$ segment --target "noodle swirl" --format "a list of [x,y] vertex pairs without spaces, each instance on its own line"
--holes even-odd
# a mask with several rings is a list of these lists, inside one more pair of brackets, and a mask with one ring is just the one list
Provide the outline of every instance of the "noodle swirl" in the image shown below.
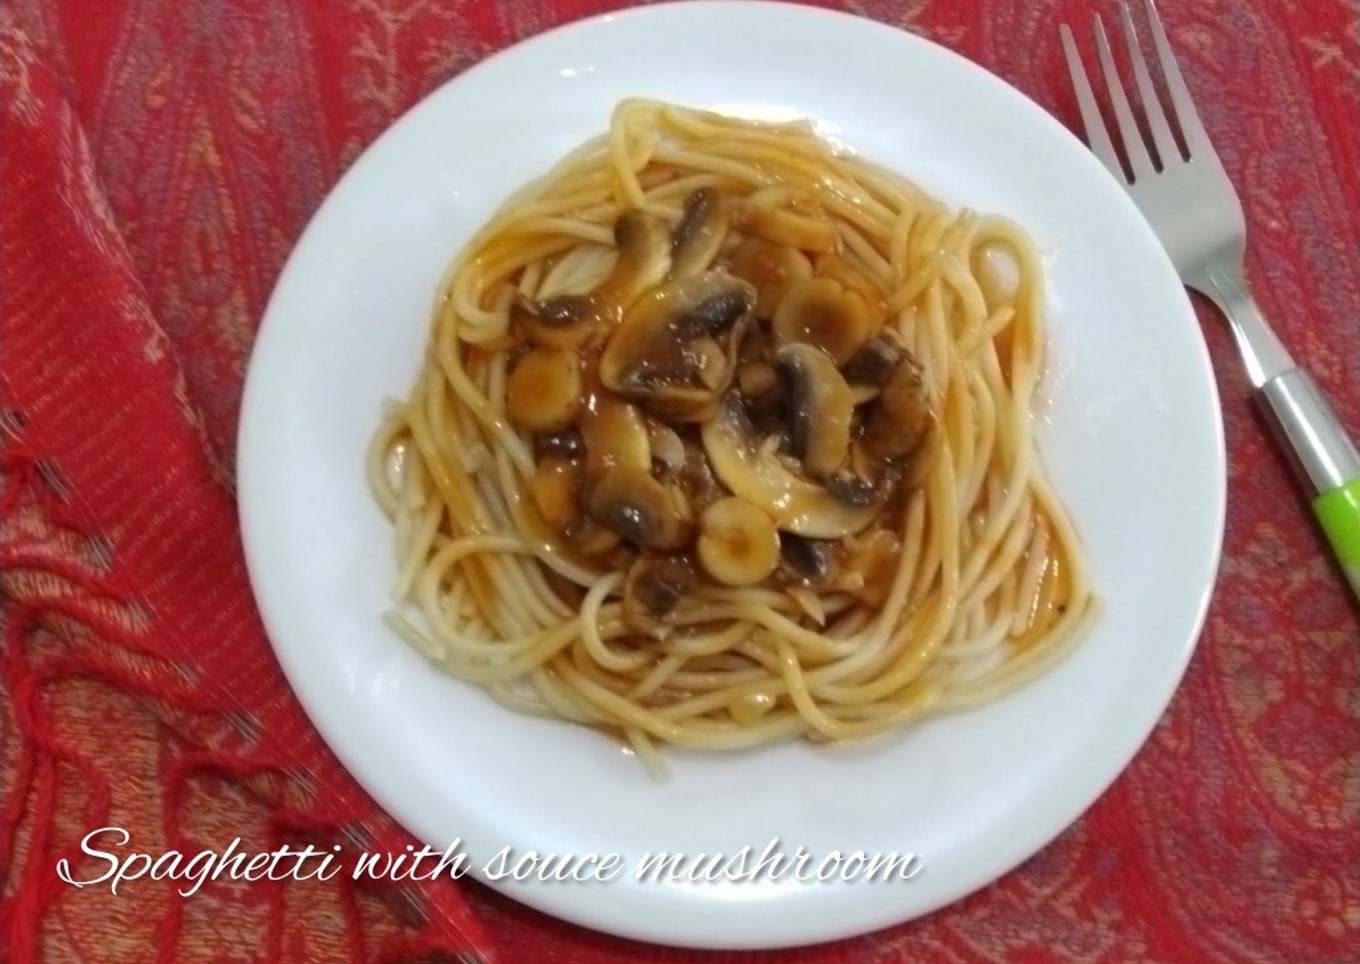
[[[808,125],[753,122],[646,100],[619,104],[608,133],[571,153],[544,177],[516,193],[458,255],[440,284],[425,366],[406,402],[391,406],[372,441],[366,469],[378,503],[392,520],[399,568],[390,625],[445,672],[482,685],[510,709],[579,721],[613,733],[657,769],[656,741],[706,749],[742,748],[799,735],[822,741],[860,738],[992,698],[1044,670],[1078,638],[1097,611],[1079,541],[1036,456],[1030,418],[1045,348],[1042,259],[1023,230],[1006,218],[951,212],[905,179],[826,145]],[[650,310],[666,338],[633,336]],[[894,367],[869,376],[867,345]],[[676,367],[689,381],[659,382],[662,360]],[[697,464],[705,486],[684,475]]]

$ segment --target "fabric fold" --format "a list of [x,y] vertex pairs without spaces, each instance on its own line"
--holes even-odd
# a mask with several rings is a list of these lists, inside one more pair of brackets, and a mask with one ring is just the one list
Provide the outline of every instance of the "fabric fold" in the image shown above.
[[[250,595],[232,496],[216,468],[169,342],[154,318],[103,194],[82,130],[58,83],[12,24],[0,30],[0,401],[4,412],[0,451],[0,591],[4,593],[7,678],[25,763],[5,802],[0,827],[8,846],[21,813],[38,809],[26,838],[26,885],[6,910],[12,951],[32,953],[41,907],[60,887],[51,869],[72,843],[51,838],[55,765],[75,761],[90,772],[92,818],[108,810],[111,761],[83,760],[46,721],[40,680],[61,672],[90,674],[147,698],[187,744],[201,748],[198,765],[244,778],[295,824],[341,834],[354,846],[400,850],[412,840],[356,785],[323,744],[293,696],[274,658]],[[477,953],[490,961],[492,947],[457,884],[397,885],[409,911],[400,947]],[[58,640],[58,654],[34,658],[29,651],[38,632]]]

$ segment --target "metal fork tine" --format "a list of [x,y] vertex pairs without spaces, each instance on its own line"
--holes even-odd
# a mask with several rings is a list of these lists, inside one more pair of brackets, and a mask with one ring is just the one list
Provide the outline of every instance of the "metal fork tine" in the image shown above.
[[1162,167],[1168,166],[1180,153],[1152,81],[1127,4],[1120,3],[1120,23],[1133,69],[1139,95]]
[[1194,157],[1198,149],[1210,148],[1208,137],[1202,125],[1191,95],[1173,53],[1161,19],[1153,0],[1144,0],[1144,6],[1151,30],[1155,49],[1169,93],[1174,115],[1184,137],[1189,156]]
[[1109,96],[1134,182],[1155,173],[1150,156],[1127,99],[1115,64],[1111,47],[1100,16],[1095,14],[1093,21],[1097,50]]
[[1071,30],[1066,24],[1061,24],[1060,31],[1062,44],[1088,143],[1092,151],[1111,173],[1121,180],[1127,179],[1106,127],[1077,49]]

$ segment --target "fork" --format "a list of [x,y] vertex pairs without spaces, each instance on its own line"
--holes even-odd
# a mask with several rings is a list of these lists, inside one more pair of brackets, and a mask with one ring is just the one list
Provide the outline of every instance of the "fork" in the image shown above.
[[1360,458],[1342,423],[1307,372],[1298,367],[1247,290],[1243,272],[1246,231],[1241,202],[1202,125],[1153,0],[1143,1],[1173,120],[1181,132],[1185,150],[1178,145],[1154,84],[1126,3],[1120,3],[1119,19],[1151,143],[1146,143],[1115,65],[1114,55],[1099,14],[1094,17],[1095,44],[1119,140],[1129,166],[1124,167],[1100,111],[1069,26],[1060,25],[1061,40],[1090,149],[1127,190],[1169,254],[1184,285],[1205,294],[1227,318],[1255,394],[1281,443],[1294,454],[1297,469],[1313,490],[1312,507],[1341,564],[1353,591],[1360,596]]

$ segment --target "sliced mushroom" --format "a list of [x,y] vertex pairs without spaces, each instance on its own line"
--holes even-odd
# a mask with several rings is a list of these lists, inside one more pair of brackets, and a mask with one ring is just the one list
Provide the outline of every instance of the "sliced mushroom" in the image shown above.
[[692,513],[682,491],[678,487],[662,485],[646,471],[630,468],[615,468],[606,473],[590,493],[588,510],[592,519],[621,537],[641,547],[659,549],[675,549],[687,544],[692,531],[693,521]]
[[615,243],[619,250],[618,260],[612,273],[596,292],[621,312],[644,293],[664,280],[671,266],[671,249],[669,233],[665,224],[654,216],[635,210],[622,213],[616,221],[614,228]]
[[789,471],[776,453],[765,447],[757,437],[739,397],[733,393],[728,395],[714,419],[703,426],[702,437],[708,459],[717,478],[732,492],[764,510],[781,529],[816,538],[838,538],[859,531],[870,523],[879,506],[852,506],[838,499],[822,486],[814,484]]
[[707,270],[719,252],[727,235],[729,220],[728,206],[720,193],[713,188],[705,187],[692,192],[686,200],[681,218],[672,234],[671,277],[677,279],[693,277]]
[[748,586],[761,582],[773,572],[779,560],[780,543],[777,529],[771,517],[751,502],[735,496],[719,500],[705,509],[701,517],[697,549],[698,558],[706,571],[718,582],[732,586]]
[[781,565],[785,571],[786,581],[793,581],[808,585],[820,585],[833,577],[836,569],[836,550],[833,543],[826,540],[806,538],[793,533],[785,532],[780,535]]
[[557,457],[575,459],[583,455],[585,450],[585,444],[579,429],[571,429],[561,432],[537,435],[534,440],[534,454],[536,459],[541,460],[548,457]]
[[696,581],[696,575],[689,561],[682,556],[642,554],[632,565],[625,579],[622,610],[625,622],[634,630],[657,639],[663,639],[670,634],[672,627],[663,622]]
[[832,356],[837,365],[843,364],[850,359],[871,334],[871,320],[868,308],[862,295],[831,278],[813,278],[793,284],[775,309],[772,324],[772,330],[776,343],[781,345],[802,342],[818,346]]
[[883,502],[887,495],[894,491],[904,476],[904,459],[890,455],[866,441],[862,427],[860,434],[851,443],[847,459],[843,466],[826,481],[827,488],[844,501],[857,506]]
[[536,302],[522,298],[521,306],[531,319],[527,327],[532,337],[560,345],[564,342],[580,346],[602,325],[613,325],[638,297],[664,280],[671,267],[671,243],[667,226],[654,216],[635,210],[622,213],[614,224],[614,238],[619,254],[612,272],[594,291],[583,295],[566,295]]
[[[599,376],[605,387],[632,399],[660,417],[683,420],[703,419],[732,379],[737,348],[756,297],[750,284],[717,271],[666,284],[635,302],[609,340],[600,359]],[[728,343],[725,352],[716,340],[721,337]]]
[[853,385],[866,386],[878,389],[885,385],[901,360],[905,350],[900,337],[894,329],[885,328],[866,342],[843,367],[842,372],[847,382]]
[[686,449],[683,441],[673,428],[655,419],[648,419],[648,428],[653,469],[660,478],[667,480],[676,478],[684,467],[687,457]]
[[897,460],[910,455],[924,442],[935,421],[922,368],[906,350],[869,412],[862,440],[868,452],[878,459]]
[[740,224],[745,231],[771,242],[814,252],[833,251],[837,245],[836,227],[810,195],[792,188],[781,186],[760,188],[748,197],[742,207]]
[[580,357],[577,353],[564,349],[536,348],[531,350],[516,364],[506,383],[506,403],[509,416],[518,425],[533,432],[559,432],[571,427],[581,414],[584,399]]
[[878,500],[881,489],[888,480],[883,473],[869,473],[850,468],[843,468],[829,475],[825,483],[828,490],[840,500],[850,505],[863,506],[872,505]]
[[801,460],[805,471],[812,479],[822,479],[836,471],[845,460],[849,445],[854,408],[853,395],[831,358],[819,348],[805,343],[791,343],[779,349],[777,359],[787,384],[787,415],[790,431],[791,453]]
[[732,252],[729,269],[732,274],[749,282],[755,287],[758,295],[755,313],[758,318],[766,319],[772,316],[775,308],[787,289],[796,282],[812,277],[813,271],[811,263],[803,253],[795,248],[752,237],[744,239]]
[[539,461],[529,482],[532,499],[544,520],[553,530],[565,533],[573,530],[580,519],[579,497],[582,480],[582,468],[579,462],[555,456],[550,456]]
[[597,479],[611,468],[622,467],[648,471],[651,466],[650,436],[645,419],[639,409],[630,403],[602,392],[592,397],[581,418],[580,427],[586,450],[586,471],[590,478]]
[[917,460],[913,465],[908,460],[929,438],[934,418],[920,368],[904,348],[885,386],[870,405],[859,436],[851,442],[847,459],[825,482],[827,489],[841,501],[851,505],[867,507],[881,503],[905,481],[910,486],[918,485],[929,460]]
[[710,336],[702,336],[695,339],[688,351],[693,357],[698,381],[711,392],[721,392],[731,380],[734,363],[717,340]]
[[581,348],[598,335],[599,329],[589,317],[576,315],[576,309],[568,310],[572,303],[565,298],[549,302],[538,302],[519,296],[512,306],[511,313],[512,324],[523,331],[534,344],[541,347],[568,350]]

